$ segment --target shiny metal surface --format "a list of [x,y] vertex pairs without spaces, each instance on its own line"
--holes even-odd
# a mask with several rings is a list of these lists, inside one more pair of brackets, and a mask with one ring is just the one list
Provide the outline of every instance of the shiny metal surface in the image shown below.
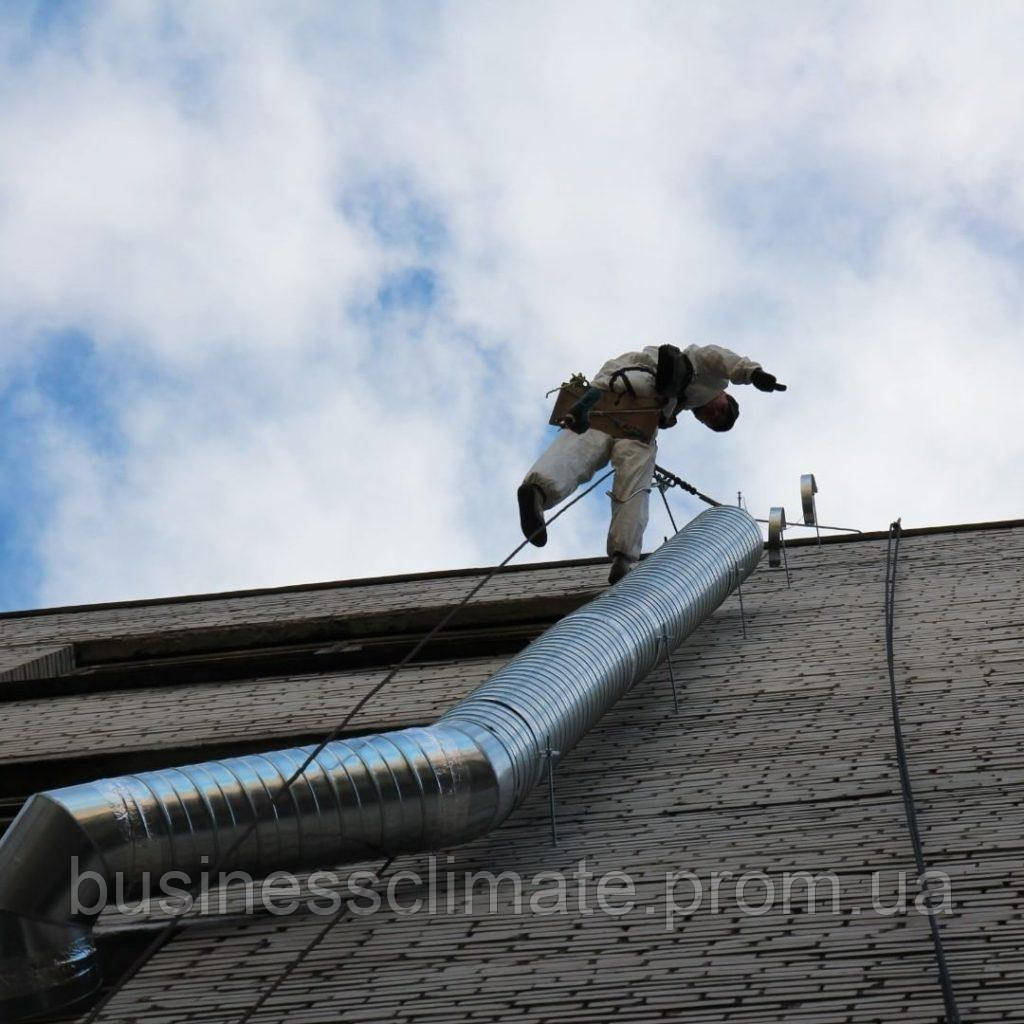
[[783,507],[771,507],[769,515],[769,532],[767,547],[769,555],[769,567],[779,567],[782,563],[782,546],[784,542],[783,534],[786,527],[785,511]]
[[803,518],[805,525],[811,526],[817,524],[817,519],[814,496],[818,491],[814,474],[802,474],[800,483]]
[[[25,1000],[59,1005],[63,985],[76,996],[98,979],[88,930],[102,905],[101,889],[119,875],[130,899],[148,875],[151,881],[172,870],[195,879],[224,853],[255,819],[258,827],[221,868],[263,876],[274,870],[297,870],[364,860],[377,855],[431,850],[463,843],[496,827],[525,799],[544,771],[546,749],[557,749],[563,758],[603,714],[656,664],[663,635],[673,649],[702,622],[757,565],[763,548],[760,530],[745,510],[725,505],[705,511],[612,588],[557,623],[431,726],[332,742],[326,746],[275,807],[271,797],[315,748],[301,747],[114,778],[39,794],[27,803],[0,844],[0,1008],[12,1013]],[[96,871],[95,891],[77,886],[80,902],[97,906],[87,912],[73,907],[70,865],[74,856],[78,872]]]

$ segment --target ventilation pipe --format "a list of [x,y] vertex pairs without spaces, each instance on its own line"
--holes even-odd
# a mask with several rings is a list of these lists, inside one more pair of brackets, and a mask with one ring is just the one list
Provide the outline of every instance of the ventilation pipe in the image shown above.
[[[615,586],[554,625],[433,725],[329,743],[274,807],[271,797],[315,748],[301,747],[115,778],[41,793],[29,800],[0,843],[0,1020],[51,1011],[90,994],[101,981],[91,929],[98,912],[86,913],[77,908],[99,904],[118,878],[127,899],[139,892],[142,881],[174,870],[195,879],[223,856],[255,819],[257,827],[220,868],[261,877],[275,870],[301,870],[363,860],[373,855],[434,850],[466,842],[496,827],[523,802],[544,771],[543,751],[549,746],[567,753],[610,707],[657,664],[662,635],[674,649],[755,569],[762,551],[761,531],[745,510],[719,506],[704,512]],[[91,888],[80,883],[85,871],[105,880]],[[72,863],[78,883],[72,893]]]

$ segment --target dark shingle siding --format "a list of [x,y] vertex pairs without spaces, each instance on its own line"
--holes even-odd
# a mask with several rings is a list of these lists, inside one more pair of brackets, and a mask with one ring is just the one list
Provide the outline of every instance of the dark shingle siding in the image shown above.
[[[749,638],[744,642],[734,595],[674,656],[681,708],[675,718],[664,668],[622,700],[566,760],[557,775],[560,847],[550,847],[546,791],[540,789],[504,828],[454,853],[457,870],[570,870],[583,857],[596,873],[613,868],[631,873],[644,903],[623,917],[514,915],[507,899],[492,917],[476,904],[471,914],[352,917],[341,921],[265,1007],[258,1021],[581,1021],[793,1022],[938,1021],[943,1011],[926,919],[919,914],[883,916],[870,910],[871,873],[879,870],[887,901],[897,872],[913,870],[900,795],[889,715],[883,628],[885,542],[872,540],[790,551],[793,587],[765,565],[743,586]],[[1024,552],[1024,528],[906,537],[901,548],[896,618],[896,660],[905,733],[927,858],[953,878],[954,915],[941,919],[961,1010],[973,1022],[1024,1019],[1024,881],[1019,869],[1023,846],[1024,721],[1019,696],[1024,679],[1024,599],[1018,561]],[[105,1020],[233,1022],[322,924],[322,917],[299,916],[214,923],[184,930],[117,999]],[[748,917],[726,900],[721,913],[699,912],[668,932],[658,904],[666,872],[686,868],[705,878],[710,871],[834,871],[842,884],[839,914],[772,911]],[[416,669],[406,687],[394,691],[381,721],[421,716],[459,695],[485,664]],[[569,573],[537,569],[534,587],[593,585],[594,568]],[[356,696],[355,680],[324,680],[332,717]],[[212,715],[222,683],[194,689],[194,699]],[[241,701],[235,715],[269,729],[264,709]],[[394,866],[423,869],[424,857],[405,857]],[[298,689],[288,714],[307,715]]]
[[31,680],[61,675],[73,669],[75,663],[73,645],[64,643],[37,643],[21,645],[0,646],[0,684],[10,681]]

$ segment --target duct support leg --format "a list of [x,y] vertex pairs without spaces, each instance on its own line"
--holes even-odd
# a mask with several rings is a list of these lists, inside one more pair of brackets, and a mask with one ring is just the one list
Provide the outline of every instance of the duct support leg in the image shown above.
[[745,611],[742,592],[742,576],[739,564],[735,564],[735,569],[737,581],[737,590],[739,599],[741,618],[741,622],[743,637],[746,640],[747,634],[745,620]]
[[556,810],[554,781],[554,762],[560,752],[551,748],[550,736],[548,736],[545,750],[541,753],[547,764],[547,770],[551,824],[552,846],[558,847]]
[[670,647],[667,634],[662,633],[661,638],[661,642],[664,647],[672,694],[675,714],[678,715],[679,709],[676,684],[674,676],[674,671]]

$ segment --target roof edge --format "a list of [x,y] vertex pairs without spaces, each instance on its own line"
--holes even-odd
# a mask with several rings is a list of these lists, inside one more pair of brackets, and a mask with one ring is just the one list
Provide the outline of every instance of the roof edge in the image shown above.
[[[468,567],[412,573],[247,589],[86,604],[55,606],[0,612],[0,621],[11,619],[60,614],[195,603],[210,601],[349,588],[434,579],[477,576],[488,572],[511,573],[543,569],[551,569],[601,565],[610,561],[606,556],[541,562],[533,562],[502,566],[496,570],[493,566]],[[905,537],[1019,528],[1024,527],[1024,518],[912,528],[904,528],[901,533]],[[821,536],[821,544],[851,543],[887,539],[889,530]],[[818,544],[816,535],[786,540],[787,548]]]

